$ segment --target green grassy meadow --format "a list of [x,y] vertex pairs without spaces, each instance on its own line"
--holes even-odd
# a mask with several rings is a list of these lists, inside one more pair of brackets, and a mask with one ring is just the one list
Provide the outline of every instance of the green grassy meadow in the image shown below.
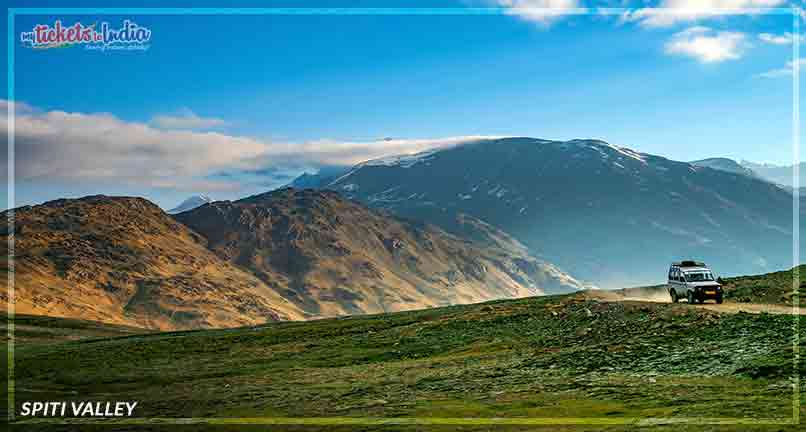
[[84,327],[73,325],[81,335],[43,343],[41,338],[20,339],[16,346],[16,405],[28,400],[139,400],[136,423],[172,422],[172,418],[214,419],[213,423],[282,421],[320,422],[330,425],[357,422],[353,427],[373,427],[366,418],[401,419],[397,422],[460,423],[490,427],[491,418],[503,418],[519,427],[530,427],[527,423],[579,423],[599,426],[680,422],[685,424],[703,422],[787,423],[793,416],[793,377],[804,376],[804,363],[793,363],[794,318],[786,315],[723,314],[681,304],[599,302],[579,295],[530,298],[398,313],[303,322],[285,322],[249,328],[146,334],[133,334],[119,328],[102,331],[124,331],[125,335],[93,334]]

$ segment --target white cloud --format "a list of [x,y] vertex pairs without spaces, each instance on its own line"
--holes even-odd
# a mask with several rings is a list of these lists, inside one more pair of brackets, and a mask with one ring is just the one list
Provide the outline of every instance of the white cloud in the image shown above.
[[547,25],[556,20],[561,18],[570,11],[581,8],[579,0],[493,0],[498,6],[508,8],[511,15],[515,15],[525,20],[543,25]]
[[739,32],[725,31],[715,31],[707,27],[695,26],[674,34],[664,47],[666,54],[681,55],[691,57],[703,63],[714,63],[741,58],[745,47],[745,35]]
[[[115,179],[121,183],[163,187],[199,181],[198,177],[213,169],[239,163],[242,159],[261,154],[266,150],[266,143],[247,137],[237,137],[211,132],[199,132],[158,129],[143,123],[127,122],[106,113],[89,114],[58,111],[43,112],[36,110],[25,112],[18,110],[14,124],[16,167],[15,172],[17,179],[53,179],[97,181]],[[0,133],[5,153],[9,125],[6,115],[0,118]]]
[[[788,61],[782,68],[774,69],[759,74],[756,76],[763,78],[773,78],[788,77],[792,76],[794,69],[795,63],[792,61]],[[806,59],[800,59],[798,63],[799,69],[799,73],[802,68],[806,66]]]
[[210,129],[227,125],[228,123],[222,119],[216,118],[204,118],[199,116],[187,108],[183,108],[174,114],[166,114],[154,116],[149,123],[153,126],[162,129],[185,130],[199,130]]
[[[766,43],[777,45],[791,45],[794,40],[794,36],[791,32],[786,32],[779,35],[767,33],[762,33],[758,35],[759,40]],[[803,36],[800,36],[800,41],[801,43],[805,40]]]
[[309,161],[312,157],[315,162],[328,165],[352,165],[372,159],[393,155],[411,154],[431,149],[451,146],[482,139],[501,138],[490,136],[459,136],[455,137],[417,139],[385,139],[370,141],[341,141],[325,139],[305,142],[288,144],[285,150],[285,156],[298,156],[302,154],[308,155]]
[[[320,140],[297,143],[291,142],[278,142],[251,137],[185,130],[165,130],[143,123],[125,121],[106,113],[73,113],[61,111],[42,112],[19,103],[15,119],[15,175],[18,180],[53,180],[65,182],[99,182],[188,190],[237,190],[240,179],[215,174],[266,170],[280,172],[316,165],[348,165],[383,156],[408,153],[480,139],[485,137],[454,137],[438,139],[385,139],[365,142],[355,141]],[[7,155],[8,116],[0,115],[0,153]],[[6,176],[7,161],[2,161],[0,175]],[[10,107],[10,102],[0,100],[0,107]]]
[[0,114],[6,115],[10,107],[15,107],[15,114],[25,113],[33,111],[33,108],[27,104],[22,102],[14,102],[3,99],[0,99]]
[[654,8],[643,8],[625,13],[620,19],[624,22],[635,21],[646,27],[666,27],[682,23],[723,16],[731,12],[738,12],[753,13],[752,8],[764,8],[779,7],[785,4],[787,0],[663,0]]

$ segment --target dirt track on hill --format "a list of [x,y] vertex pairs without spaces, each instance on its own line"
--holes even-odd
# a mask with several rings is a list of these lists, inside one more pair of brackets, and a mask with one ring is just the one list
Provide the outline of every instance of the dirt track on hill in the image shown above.
[[[645,287],[629,288],[618,290],[591,290],[584,293],[585,297],[606,302],[616,302],[631,301],[657,303],[671,303],[671,300],[663,285]],[[806,315],[806,308],[795,309],[791,306],[776,304],[744,303],[726,302],[722,304],[709,303],[690,305],[683,299],[679,304],[700,309],[705,309],[721,313],[749,313],[758,314],[762,313],[779,314],[795,314]]]
[[796,311],[792,306],[768,304],[744,303],[734,303],[715,304],[711,304],[693,305],[693,307],[701,308],[726,313],[753,313],[757,314],[761,313],[782,314],[793,314],[806,315],[806,309],[802,308]]

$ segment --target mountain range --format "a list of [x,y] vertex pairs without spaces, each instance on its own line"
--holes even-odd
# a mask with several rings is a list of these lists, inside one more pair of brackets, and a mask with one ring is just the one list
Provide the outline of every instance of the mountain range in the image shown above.
[[[636,151],[597,140],[554,141],[529,138],[483,139],[452,147],[367,161],[349,168],[333,167],[294,180],[308,189],[286,188],[233,201],[212,202],[205,196],[191,197],[168,214],[143,198],[98,196],[61,200],[15,209],[14,232],[6,225],[0,233],[4,242],[14,235],[17,311],[28,313],[83,318],[147,328],[174,329],[239,326],[278,320],[293,320],[402,310],[571,291],[594,287],[620,287],[662,282],[669,262],[685,258],[705,259],[719,275],[759,273],[791,265],[792,193],[730,159],[716,158],[686,163]],[[0,268],[6,275],[10,268],[7,258]]]
[[[455,219],[476,234],[477,242],[460,239],[431,225],[400,219],[348,200],[331,191],[284,189],[233,201],[212,202],[173,217],[143,198],[97,196],[60,200],[16,209],[13,233],[6,224],[0,233],[4,246],[13,234],[15,241],[15,286],[16,312],[87,319],[154,329],[179,329],[252,325],[269,321],[306,319],[353,314],[385,312],[579,290],[584,286],[548,262],[534,258],[517,241],[492,227],[468,216]],[[1,268],[3,289],[0,293],[8,301],[8,259],[3,259]]]
[[739,173],[660,157],[594,140],[551,141],[524,137],[484,140],[418,154],[384,158],[359,164],[324,186],[368,205],[409,218],[430,222],[461,236],[463,230],[453,222],[457,215],[471,215],[507,233],[527,247],[531,254],[552,262],[576,277],[606,288],[662,281],[670,261],[693,257],[709,262],[721,274],[758,273],[791,265],[792,219],[792,197],[784,188],[743,172]]

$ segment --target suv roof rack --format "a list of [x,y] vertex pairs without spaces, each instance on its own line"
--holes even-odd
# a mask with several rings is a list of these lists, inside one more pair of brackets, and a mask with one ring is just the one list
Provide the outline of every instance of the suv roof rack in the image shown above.
[[672,264],[673,266],[686,267],[705,267],[706,265],[705,263],[692,260],[686,260],[679,262],[675,262]]

